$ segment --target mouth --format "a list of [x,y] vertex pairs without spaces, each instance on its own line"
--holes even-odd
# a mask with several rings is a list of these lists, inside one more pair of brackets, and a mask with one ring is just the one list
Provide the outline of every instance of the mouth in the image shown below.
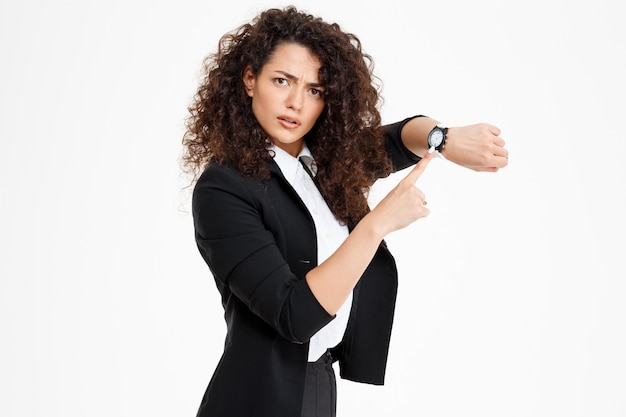
[[294,128],[298,127],[301,123],[297,118],[295,118],[287,116],[279,116],[278,119],[280,123],[284,126],[288,128]]

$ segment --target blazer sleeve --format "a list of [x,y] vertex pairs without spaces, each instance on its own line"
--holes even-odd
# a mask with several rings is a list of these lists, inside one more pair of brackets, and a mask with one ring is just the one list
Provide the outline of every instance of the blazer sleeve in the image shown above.
[[283,338],[303,343],[334,318],[325,311],[311,291],[306,281],[295,276],[277,245],[271,231],[263,224],[261,204],[255,194],[254,184],[258,186],[258,193],[262,192],[263,186],[260,181],[244,179],[236,170],[220,166],[214,163],[207,168],[196,184],[193,195],[192,204],[196,241],[201,254],[209,266],[222,293],[229,290],[254,313],[276,330]]
[[393,169],[394,172],[399,171],[417,163],[422,159],[409,150],[404,144],[401,139],[401,131],[405,124],[416,117],[425,117],[421,115],[416,115],[388,125],[383,126],[383,130],[385,139],[385,147],[392,161]]

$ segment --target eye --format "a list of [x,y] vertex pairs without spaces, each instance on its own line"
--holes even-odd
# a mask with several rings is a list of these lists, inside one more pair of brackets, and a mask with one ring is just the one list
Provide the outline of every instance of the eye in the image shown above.
[[323,98],[324,96],[324,91],[318,89],[312,88],[311,90],[310,88],[310,92],[314,97],[319,98]]
[[275,78],[274,81],[277,85],[288,85],[288,80],[287,80],[284,78],[277,77],[279,78]]

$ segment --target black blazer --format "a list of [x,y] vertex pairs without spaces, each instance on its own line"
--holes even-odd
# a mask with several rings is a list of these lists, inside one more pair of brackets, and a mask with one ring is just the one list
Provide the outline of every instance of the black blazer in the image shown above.
[[[265,181],[243,178],[237,170],[214,163],[207,167],[195,186],[192,202],[196,241],[201,254],[209,266],[221,295],[227,328],[224,351],[200,405],[198,416],[237,417],[292,417],[300,415],[308,353],[308,342],[311,336],[334,318],[324,310],[312,293],[304,278],[307,272],[317,265],[316,232],[312,218],[302,201],[272,160],[270,164],[271,178]],[[383,242],[355,289],[351,313],[343,340],[333,353],[339,360],[341,378],[373,384],[383,384],[395,305],[397,286],[397,273],[394,260]],[[401,143],[400,131],[407,119],[386,127],[386,145],[396,170],[403,169],[420,160]]]

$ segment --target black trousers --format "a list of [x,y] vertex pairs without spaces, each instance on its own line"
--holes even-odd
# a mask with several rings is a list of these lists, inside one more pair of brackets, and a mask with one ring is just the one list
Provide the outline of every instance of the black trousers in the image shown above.
[[333,359],[330,353],[326,352],[316,363],[308,363],[306,375],[303,403],[301,417],[336,417],[336,380],[334,371],[332,365]]

